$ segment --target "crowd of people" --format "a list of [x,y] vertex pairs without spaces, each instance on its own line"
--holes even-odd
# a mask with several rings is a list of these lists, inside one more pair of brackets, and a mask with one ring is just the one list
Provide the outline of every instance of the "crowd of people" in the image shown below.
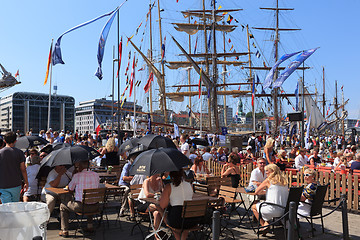
[[[58,132],[50,130],[41,131],[39,135],[47,140],[52,144],[61,143],[67,143],[71,145],[85,145],[96,148],[100,152],[100,157],[92,163],[98,166],[115,166],[120,164],[121,160],[127,161],[122,168],[118,184],[123,189],[122,204],[120,211],[120,217],[128,216],[129,220],[135,221],[135,209],[145,212],[150,211],[154,217],[154,226],[158,228],[165,209],[168,208],[167,223],[175,228],[179,228],[183,200],[191,200],[193,192],[191,184],[213,175],[207,163],[214,160],[222,165],[221,176],[230,178],[232,187],[239,188],[240,176],[240,164],[253,163],[256,167],[252,172],[247,190],[261,196],[266,188],[266,201],[283,206],[287,204],[288,184],[283,172],[286,167],[298,169],[304,169],[304,177],[306,184],[301,200],[311,204],[318,183],[315,180],[315,171],[308,167],[323,166],[331,166],[334,171],[349,168],[353,170],[360,170],[360,155],[357,151],[356,145],[344,145],[345,141],[342,136],[326,137],[312,137],[307,149],[299,147],[297,138],[262,136],[251,135],[244,150],[237,147],[230,148],[217,145],[220,141],[216,135],[212,135],[211,139],[207,136],[202,137],[208,142],[207,146],[197,145],[192,141],[196,135],[190,135],[183,134],[174,138],[171,134],[163,134],[171,139],[178,149],[194,163],[186,169],[154,175],[148,177],[141,175],[130,176],[130,169],[132,164],[140,152],[131,153],[127,151],[118,154],[120,143],[129,140],[127,133],[119,143],[118,138],[110,133],[106,136],[106,145],[96,133],[81,135],[62,131]],[[0,141],[0,201],[4,203],[22,201],[36,201],[40,200],[46,203],[51,214],[58,205],[61,225],[60,236],[67,237],[69,233],[69,211],[77,212],[81,210],[92,212],[100,206],[96,203],[82,206],[82,195],[83,189],[99,187],[99,175],[89,169],[90,164],[88,159],[78,162],[70,168],[63,165],[54,167],[47,176],[45,186],[39,190],[37,175],[42,161],[48,153],[39,147],[23,152],[14,146],[19,135],[13,132],[7,132]],[[268,205],[261,206],[261,201],[256,201],[252,208],[254,215],[263,227],[262,232],[266,235],[268,222],[271,218],[281,216],[284,212],[279,208]],[[63,188],[65,187],[74,192],[75,199],[68,195],[60,196],[46,188]],[[130,185],[143,184],[138,199],[130,199]],[[150,204],[140,199],[158,196],[161,193],[159,205]],[[307,204],[301,204],[298,211],[304,216],[310,212]],[[86,231],[90,232],[94,231],[91,217],[89,217]],[[187,236],[187,231],[175,234],[176,240]],[[195,222],[188,222],[187,227],[193,226]],[[26,135],[33,135],[32,130]]]

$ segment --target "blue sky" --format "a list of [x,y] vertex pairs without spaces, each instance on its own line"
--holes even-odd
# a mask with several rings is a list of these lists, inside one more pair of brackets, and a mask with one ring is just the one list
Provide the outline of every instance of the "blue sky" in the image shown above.
[[[359,32],[358,30],[360,1],[350,0],[344,2],[332,0],[299,0],[288,1],[280,0],[280,6],[295,8],[295,10],[280,14],[280,27],[302,28],[299,32],[281,34],[280,55],[310,48],[321,47],[318,51],[306,61],[306,65],[312,67],[305,75],[305,81],[313,92],[315,88],[315,81],[319,92],[322,93],[322,66],[325,67],[327,101],[332,99],[335,92],[334,81],[338,80],[340,100],[341,96],[340,86],[344,85],[345,100],[350,99],[346,108],[352,118],[360,118],[359,106],[358,79]],[[2,36],[0,40],[0,63],[14,75],[19,68],[21,84],[2,92],[0,96],[5,96],[16,91],[24,91],[48,93],[49,85],[43,86],[51,38],[55,41],[61,34],[72,27],[115,9],[122,1],[67,0],[57,1],[29,1],[2,1],[2,11],[0,18]],[[107,20],[103,19],[63,37],[61,47],[65,65],[57,65],[53,67],[53,81],[58,87],[58,94],[74,96],[77,104],[81,101],[109,96],[111,92],[112,66],[112,49],[116,42],[116,20],[114,22],[107,41],[103,63],[104,80],[100,81],[94,76],[97,66],[97,49],[100,33]],[[179,51],[170,38],[170,34],[175,36],[181,44],[187,46],[187,34],[175,32],[170,23],[178,21],[186,22],[179,11],[191,8],[198,9],[202,6],[201,1],[189,0],[161,0],[163,23],[163,36],[167,36],[166,45],[166,60],[175,60]],[[259,7],[274,7],[275,1],[270,0],[223,0],[216,3],[224,8],[243,8],[243,11],[232,14],[240,23],[251,27],[272,26],[274,22],[272,12],[259,10]],[[144,22],[137,35],[132,39],[144,49],[148,48],[149,29],[144,29],[149,0],[127,0],[120,12],[120,32],[122,36],[131,36],[142,20]],[[271,63],[271,55],[270,34],[252,29],[257,45],[262,49],[267,60]],[[237,51],[246,51],[246,38],[240,27],[235,31],[225,36],[233,41],[225,46],[228,50],[232,43]],[[171,85],[178,83],[187,83],[185,71],[172,72],[166,69],[167,83]],[[147,105],[143,88],[146,82],[147,71],[136,72],[136,78],[143,80],[137,91],[138,104]],[[127,64],[128,51],[134,49],[124,46],[121,79],[121,93],[125,85],[124,70]],[[303,73],[297,72],[285,82],[284,87],[292,94],[297,79]],[[228,77],[230,82],[246,77],[244,70],[232,69]],[[157,18],[157,7],[153,13],[153,33],[158,35]],[[159,38],[154,35],[154,55],[159,59]],[[174,111],[185,110],[186,104],[168,103]],[[227,102],[235,108],[238,100],[229,96]],[[254,64],[261,65],[263,60],[254,58]],[[258,72],[262,82],[267,72]],[[250,101],[244,99],[245,105],[249,108]],[[139,59],[138,69],[143,65],[143,61]],[[199,77],[193,72],[195,84]],[[204,44],[199,43],[199,52]],[[210,7],[210,1],[206,0],[206,5]],[[192,48],[196,37],[192,37]],[[198,104],[196,97],[192,104]],[[144,31],[144,41],[140,43]],[[258,106],[265,104],[259,101]],[[216,39],[222,39],[220,35]]]

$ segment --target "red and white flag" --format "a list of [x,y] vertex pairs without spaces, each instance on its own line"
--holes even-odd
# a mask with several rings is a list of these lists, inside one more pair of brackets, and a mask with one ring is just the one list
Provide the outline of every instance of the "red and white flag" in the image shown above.
[[135,57],[134,55],[132,69],[130,79],[130,88],[129,97],[131,97],[134,83],[135,75]]

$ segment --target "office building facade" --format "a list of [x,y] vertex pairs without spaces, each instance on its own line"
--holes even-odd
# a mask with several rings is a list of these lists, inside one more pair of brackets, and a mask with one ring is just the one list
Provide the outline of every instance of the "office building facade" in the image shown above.
[[[16,92],[0,99],[0,109],[1,113],[0,120],[0,128],[5,131],[15,131],[19,130],[20,132],[26,134],[31,128],[33,133],[37,133],[41,130],[46,130],[48,121],[48,113],[49,95],[40,93],[20,92]],[[50,127],[54,130],[65,130],[74,131],[74,123],[75,101],[73,97],[61,95],[53,95],[51,98]]]

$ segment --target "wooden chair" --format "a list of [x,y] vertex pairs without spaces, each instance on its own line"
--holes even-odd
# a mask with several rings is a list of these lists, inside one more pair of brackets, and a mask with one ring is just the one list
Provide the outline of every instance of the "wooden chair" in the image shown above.
[[244,208],[246,208],[243,200],[241,194],[239,194],[240,198],[241,199],[237,199],[237,190],[238,189],[227,186],[223,186],[223,184],[220,188],[220,190],[218,195],[219,199],[221,197],[225,200],[225,204],[231,205],[232,207],[232,209],[230,213],[230,215],[232,211],[235,211],[239,216],[241,219],[241,216],[239,212],[236,210],[241,206],[239,205],[244,205]]
[[[208,206],[208,200],[192,200],[188,201],[184,201],[182,213],[181,217],[182,219],[182,227],[179,229],[174,228],[168,225],[167,226],[171,229],[173,233],[176,232],[180,234],[181,235],[182,234],[184,230],[186,230],[190,232],[193,232],[202,230],[202,225],[204,224],[204,220]],[[199,218],[199,223],[193,227],[189,229],[184,229],[184,224],[188,219],[192,219],[193,218]],[[202,220],[200,219],[203,218]],[[195,238],[196,240],[196,235]]]
[[[310,226],[311,224],[312,237],[314,237],[313,218],[314,217],[318,215],[320,215],[322,230],[323,234],[324,232],[324,228],[322,212],[323,204],[325,202],[325,198],[326,194],[329,184],[325,184],[327,185],[318,185],[316,190],[314,198],[311,205],[310,215],[307,217],[304,218],[309,222]],[[329,200],[332,201],[334,200]]]
[[196,193],[200,193],[205,195],[209,195],[209,185],[203,184],[193,183],[193,192]]
[[[75,237],[78,230],[81,229],[81,219],[84,217],[99,215],[100,215],[99,222],[99,227],[102,221],[103,205],[105,201],[105,194],[106,188],[96,188],[94,189],[84,189],[83,191],[82,206],[82,210],[79,212],[75,212],[77,217],[78,224],[78,228],[75,231]],[[96,211],[89,212],[85,212],[85,206],[88,205],[93,205],[98,203],[98,207]],[[85,235],[82,236],[85,237]]]
[[104,207],[104,211],[108,226],[109,226],[109,222],[107,214],[107,210],[112,209],[116,209],[117,215],[117,217],[115,221],[115,225],[116,224],[118,220],[120,224],[120,210],[122,205],[122,201],[121,201],[123,194],[123,189],[119,188],[106,188],[105,199]]
[[[130,185],[130,189],[129,198],[134,204],[135,218],[135,223],[132,228],[130,234],[132,237],[135,227],[138,227],[142,235],[143,239],[145,238],[144,234],[141,228],[141,223],[148,220],[149,218],[149,217],[148,213],[141,212],[137,210],[135,202],[137,200],[142,188],[142,184],[136,184],[134,185]],[[150,227],[150,223],[149,222],[149,226],[148,229]]]

